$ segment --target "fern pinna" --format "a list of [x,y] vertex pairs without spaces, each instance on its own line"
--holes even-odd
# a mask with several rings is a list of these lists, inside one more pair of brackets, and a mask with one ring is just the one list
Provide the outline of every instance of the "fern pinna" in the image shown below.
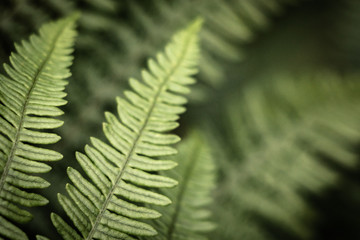
[[65,19],[44,25],[40,30],[39,35],[32,35],[28,41],[23,41],[21,45],[15,45],[17,53],[12,53],[10,59],[11,65],[3,65],[8,76],[0,75],[0,174],[0,235],[10,239],[27,239],[26,234],[10,221],[21,223],[31,220],[31,215],[28,211],[21,209],[19,205],[27,207],[46,205],[48,200],[38,194],[28,192],[21,189],[45,188],[51,185],[40,177],[31,175],[50,171],[51,167],[42,162],[61,160],[62,155],[52,150],[45,149],[34,145],[55,143],[61,138],[57,135],[42,130],[56,128],[62,126],[62,121],[52,118],[64,113],[57,107],[67,103],[62,98],[66,96],[63,91],[67,83],[65,79],[70,76],[69,67],[74,59],[70,55],[73,49],[74,38],[76,34],[74,28],[75,15]]
[[196,73],[199,55],[198,38],[197,33],[201,25],[201,20],[197,20],[186,29],[175,35],[163,53],[158,54],[156,60],[149,60],[148,64],[150,71],[142,71],[143,82],[130,78],[129,83],[134,91],[124,91],[126,98],[117,98],[119,118],[110,113],[106,113],[107,122],[102,126],[110,145],[95,138],[91,139],[92,146],[85,146],[85,154],[77,153],[76,158],[92,182],[83,177],[78,171],[72,168],[68,168],[68,175],[73,184],[67,184],[66,189],[71,198],[59,194],[58,199],[65,211],[76,227],[78,231],[71,227],[60,217],[54,213],[51,216],[53,223],[64,239],[135,239],[135,236],[149,236],[156,235],[156,230],[148,224],[142,222],[136,219],[152,219],[161,216],[158,212],[143,206],[145,204],[166,205],[171,203],[170,199],[149,189],[156,187],[173,187],[177,184],[176,180],[156,174],[157,171],[171,169],[177,164],[172,161],[154,158],[175,154],[176,150],[168,145],[178,142],[180,138],[175,135],[166,133],[179,125],[176,121],[185,108],[181,106],[188,101],[181,95],[189,92],[188,86],[196,81],[190,76]]

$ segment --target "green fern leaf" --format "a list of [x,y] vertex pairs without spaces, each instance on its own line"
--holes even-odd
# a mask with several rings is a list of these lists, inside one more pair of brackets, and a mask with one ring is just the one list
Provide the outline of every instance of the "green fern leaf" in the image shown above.
[[63,80],[70,76],[69,67],[72,62],[71,54],[75,35],[74,27],[75,16],[44,25],[40,30],[39,35],[32,35],[29,41],[23,41],[21,45],[15,44],[17,53],[12,53],[10,59],[11,65],[3,65],[8,76],[0,75],[0,174],[0,235],[12,239],[27,239],[26,235],[10,221],[21,223],[31,220],[31,214],[27,211],[20,208],[20,206],[28,207],[45,205],[49,201],[38,194],[28,192],[22,189],[44,188],[50,185],[46,180],[32,174],[42,173],[50,171],[51,167],[42,162],[61,160],[62,155],[52,150],[45,149],[37,146],[39,144],[51,144],[57,142],[60,138],[57,134],[45,132],[41,130],[57,128],[62,125],[62,121],[52,118],[63,113],[58,107],[67,103],[62,98],[66,95],[63,91],[67,81]]
[[175,158],[176,162],[180,165],[167,173],[166,176],[179,180],[179,185],[175,188],[162,190],[162,193],[170,198],[174,203],[162,209],[155,208],[163,214],[161,218],[153,220],[153,226],[158,230],[159,234],[152,239],[164,240],[197,239],[207,239],[204,234],[214,229],[215,224],[208,220],[212,212],[207,208],[212,202],[211,192],[215,186],[215,165],[208,145],[201,133],[197,132],[192,132],[179,146],[179,153]]
[[190,92],[188,86],[196,81],[190,76],[198,71],[196,67],[199,53],[197,33],[202,22],[198,19],[186,29],[175,35],[171,43],[165,48],[165,52],[157,55],[156,61],[150,59],[148,63],[150,71],[142,71],[143,83],[135,79],[130,79],[129,83],[133,90],[124,92],[127,99],[117,98],[119,118],[110,113],[106,113],[107,122],[103,124],[103,129],[110,145],[95,138],[91,139],[92,146],[85,146],[85,154],[77,153],[76,158],[92,182],[88,181],[76,170],[68,167],[68,175],[74,185],[69,184],[65,187],[71,198],[59,194],[58,198],[60,203],[78,231],[75,230],[57,215],[53,213],[51,217],[55,226],[64,239],[136,239],[132,236],[151,236],[156,234],[156,230],[149,225],[138,220],[156,218],[160,216],[159,212],[140,206],[146,203],[160,205],[167,205],[171,203],[170,199],[149,189],[155,187],[173,187],[178,183],[173,179],[155,174],[151,172],[172,168],[177,164],[168,160],[158,160],[154,158],[175,154],[177,150],[168,146],[181,140],[175,135],[165,133],[177,127],[178,115],[186,110],[182,106],[187,100],[180,95]]

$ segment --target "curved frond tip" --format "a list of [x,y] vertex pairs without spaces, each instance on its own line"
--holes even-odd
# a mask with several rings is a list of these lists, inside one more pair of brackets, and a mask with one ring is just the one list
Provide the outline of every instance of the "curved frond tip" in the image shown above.
[[201,20],[196,20],[187,28],[176,34],[163,52],[157,55],[156,60],[150,59],[148,63],[149,70],[142,70],[142,81],[134,79],[128,80],[132,90],[123,92],[126,98],[117,98],[118,117],[111,113],[105,113],[106,121],[103,125],[103,131],[110,144],[95,138],[91,138],[91,145],[85,146],[85,154],[77,153],[76,158],[91,181],[83,177],[81,173],[72,168],[68,168],[68,175],[72,183],[66,186],[69,197],[59,194],[59,201],[76,228],[69,225],[56,214],[52,214],[52,222],[64,239],[135,239],[135,236],[154,236],[157,232],[153,227],[138,219],[151,219],[159,217],[160,213],[143,206],[144,204],[167,205],[171,203],[170,199],[150,189],[161,187],[174,187],[178,182],[170,178],[158,175],[157,171],[173,168],[176,164],[169,160],[158,159],[178,152],[174,148],[169,146],[181,140],[175,135],[167,133],[179,125],[176,121],[186,109],[182,106],[187,100],[182,95],[189,92],[188,86],[196,81],[190,76],[197,72],[197,64],[199,56],[198,38],[197,34],[201,25]]
[[10,55],[10,65],[4,64],[5,70],[8,76],[0,75],[0,214],[0,235],[10,239],[27,239],[26,235],[11,222],[25,223],[31,219],[31,214],[25,210],[21,209],[21,206],[31,207],[44,205],[49,201],[39,194],[31,193],[24,189],[42,188],[49,187],[49,183],[40,177],[31,175],[50,171],[51,167],[43,162],[60,160],[63,156],[57,152],[36,146],[40,144],[51,144],[57,142],[60,138],[57,134],[45,132],[41,130],[57,128],[62,125],[62,121],[52,118],[64,113],[57,107],[67,103],[63,99],[66,95],[63,91],[67,83],[66,79],[71,75],[69,69],[73,59],[72,54],[75,35],[74,24],[77,14],[67,18],[47,24],[40,28],[39,35],[31,35],[29,41],[23,41],[19,44],[15,44],[16,52]]

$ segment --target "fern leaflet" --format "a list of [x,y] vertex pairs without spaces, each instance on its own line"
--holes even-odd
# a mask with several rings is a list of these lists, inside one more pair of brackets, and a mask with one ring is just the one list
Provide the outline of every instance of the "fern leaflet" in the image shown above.
[[157,233],[151,226],[135,219],[151,219],[161,216],[158,212],[138,205],[146,203],[160,205],[166,205],[172,203],[168,198],[148,189],[155,187],[173,187],[178,183],[174,180],[150,172],[169,169],[175,166],[174,162],[167,160],[155,160],[155,157],[160,157],[175,154],[176,150],[168,145],[178,142],[180,138],[175,135],[165,133],[177,127],[176,121],[179,114],[186,110],[182,105],[188,100],[180,95],[190,92],[188,86],[196,81],[190,76],[197,72],[196,68],[199,54],[197,33],[202,22],[198,19],[186,29],[175,35],[171,43],[165,48],[165,52],[157,55],[157,61],[149,60],[148,64],[150,71],[142,71],[143,83],[135,79],[130,79],[129,83],[133,90],[124,92],[127,99],[117,97],[119,119],[111,113],[106,113],[107,122],[103,124],[103,130],[111,146],[95,138],[90,139],[93,146],[85,146],[85,154],[77,153],[76,157],[81,166],[93,183],[89,182],[76,170],[68,167],[68,175],[74,185],[67,184],[66,189],[71,198],[58,194],[59,202],[82,236],[57,215],[53,213],[52,218],[53,223],[64,239],[136,239],[131,236],[151,236]]
[[64,113],[57,107],[67,103],[62,98],[67,95],[62,91],[67,83],[66,78],[70,76],[69,67],[72,62],[71,54],[75,36],[74,23],[76,16],[74,16],[44,25],[40,30],[38,35],[32,35],[29,41],[23,41],[21,45],[14,44],[18,53],[12,53],[10,58],[11,66],[5,64],[4,68],[9,77],[0,75],[0,168],[1,175],[0,180],[0,235],[12,239],[27,239],[26,235],[10,221],[22,223],[31,220],[31,214],[17,205],[28,207],[46,205],[48,200],[38,194],[28,192],[21,189],[43,188],[48,187],[49,183],[40,177],[31,175],[50,171],[51,167],[42,162],[60,160],[62,155],[52,150],[45,149],[33,145],[56,143],[60,138],[57,134],[41,131],[45,129],[52,129],[62,126],[62,121],[52,118]]

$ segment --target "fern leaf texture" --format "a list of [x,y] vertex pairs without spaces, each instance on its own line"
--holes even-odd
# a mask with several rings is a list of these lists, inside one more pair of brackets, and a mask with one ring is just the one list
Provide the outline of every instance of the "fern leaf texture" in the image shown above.
[[66,189],[70,197],[59,194],[59,201],[76,228],[71,227],[60,217],[53,212],[52,219],[55,226],[64,239],[136,239],[135,236],[151,236],[156,234],[156,229],[138,219],[152,219],[160,216],[159,212],[145,207],[144,204],[167,205],[171,203],[170,199],[152,190],[152,188],[167,187],[174,187],[178,181],[156,174],[157,171],[169,169],[177,165],[173,161],[157,159],[177,152],[174,148],[169,146],[180,140],[178,136],[167,133],[178,126],[177,120],[179,115],[186,110],[182,105],[186,103],[186,97],[180,96],[189,92],[188,86],[196,81],[190,76],[196,73],[199,54],[198,40],[197,33],[201,25],[201,20],[197,20],[184,30],[177,33],[166,47],[164,52],[157,55],[156,60],[148,60],[149,70],[142,71],[143,82],[133,79],[128,80],[133,91],[124,91],[125,98],[117,97],[118,117],[110,113],[105,113],[107,121],[103,125],[103,130],[110,144],[95,138],[91,139],[92,146],[85,146],[85,154],[77,152],[76,157],[90,181],[83,177],[81,173],[72,168],[68,168],[68,175],[73,184],[67,184]]
[[0,190],[0,235],[10,239],[27,239],[26,235],[16,226],[12,222],[22,223],[31,220],[31,214],[20,206],[28,207],[45,205],[49,201],[39,194],[31,193],[26,189],[43,188],[48,187],[50,184],[42,178],[34,175],[40,173],[48,172],[52,168],[44,162],[60,160],[63,156],[55,151],[43,148],[37,145],[56,143],[60,138],[57,134],[45,132],[44,129],[53,129],[62,125],[62,121],[53,118],[64,113],[57,107],[66,104],[64,89],[67,83],[65,79],[70,76],[69,66],[72,62],[72,48],[76,33],[74,29],[75,14],[74,16],[44,25],[40,30],[38,35],[31,35],[29,41],[24,41],[20,44],[15,44],[17,53],[12,53],[10,60],[11,65],[3,65],[8,76],[0,75]]

